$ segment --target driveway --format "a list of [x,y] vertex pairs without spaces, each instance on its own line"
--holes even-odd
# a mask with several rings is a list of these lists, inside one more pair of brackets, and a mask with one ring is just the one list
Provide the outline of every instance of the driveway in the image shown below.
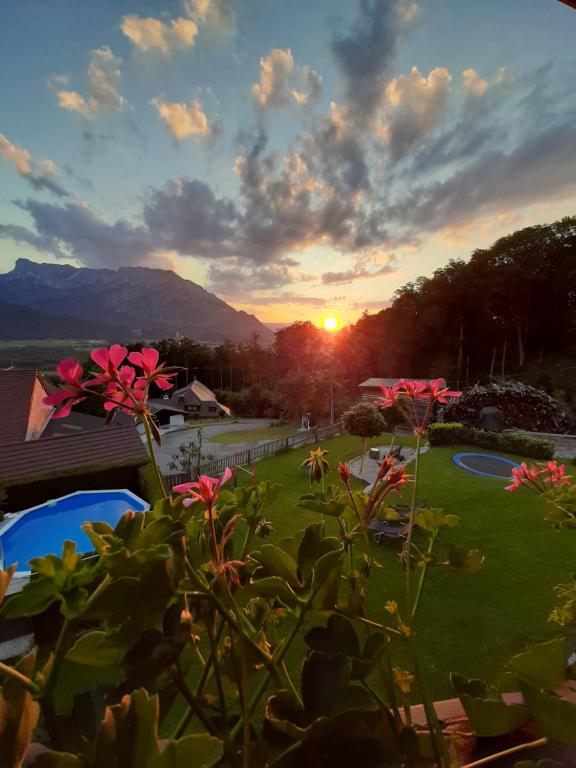
[[192,427],[181,427],[162,430],[162,447],[156,447],[156,455],[161,471],[166,473],[170,471],[168,465],[173,456],[177,452],[180,445],[190,442],[195,439],[196,428],[201,428],[203,432],[203,453],[211,453],[217,457],[230,456],[234,451],[231,445],[211,442],[209,438],[225,433],[263,428],[270,425],[271,419],[248,419],[233,423],[214,424],[203,426],[201,420],[192,423]]

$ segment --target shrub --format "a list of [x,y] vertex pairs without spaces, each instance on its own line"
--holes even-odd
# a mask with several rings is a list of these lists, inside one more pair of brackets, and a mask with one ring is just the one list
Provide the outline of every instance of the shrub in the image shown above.
[[539,431],[553,433],[568,433],[576,428],[576,421],[566,405],[534,387],[515,381],[508,381],[474,386],[464,394],[448,411],[447,418],[453,422],[461,422],[470,426],[479,426],[481,409],[486,406],[496,406],[501,412],[506,426],[533,431]]
[[434,446],[443,445],[470,445],[519,455],[536,459],[545,460],[553,458],[555,448],[552,444],[540,439],[512,433],[498,433],[486,431],[455,422],[455,423],[432,424],[428,429],[428,437],[430,444]]
[[378,410],[375,405],[367,401],[361,401],[344,413],[342,418],[345,429],[351,435],[360,437],[362,442],[362,465],[364,455],[367,450],[367,439],[371,437],[375,437],[381,434],[386,428],[386,423],[384,418]]

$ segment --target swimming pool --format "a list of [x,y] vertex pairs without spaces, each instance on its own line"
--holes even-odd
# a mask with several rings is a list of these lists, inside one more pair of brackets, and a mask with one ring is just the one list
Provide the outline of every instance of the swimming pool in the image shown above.
[[70,494],[23,511],[0,527],[0,565],[8,566],[14,563],[18,563],[18,573],[26,572],[28,564],[32,558],[49,554],[61,554],[64,540],[72,540],[77,542],[77,551],[81,553],[92,551],[93,546],[81,527],[82,523],[95,521],[106,522],[114,527],[122,515],[126,510],[144,511],[149,508],[149,504],[127,489],[113,490],[83,491]]
[[483,476],[507,480],[512,480],[512,467],[520,467],[520,464],[510,459],[497,455],[478,453],[458,453],[453,456],[453,460],[457,465],[471,473]]

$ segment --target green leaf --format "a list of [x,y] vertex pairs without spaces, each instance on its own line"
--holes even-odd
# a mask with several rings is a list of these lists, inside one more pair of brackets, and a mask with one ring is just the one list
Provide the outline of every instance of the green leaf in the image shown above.
[[360,656],[360,646],[357,635],[351,622],[343,616],[333,615],[328,618],[327,627],[314,627],[305,635],[304,640],[307,646],[313,651],[317,651],[329,654],[340,654],[349,657],[356,658]]
[[539,691],[527,683],[520,686],[528,710],[537,722],[542,735],[552,740],[571,745],[576,744],[576,704],[551,694]]
[[268,574],[272,576],[277,576],[285,580],[292,586],[298,586],[300,582],[298,578],[296,561],[286,552],[277,546],[269,544],[265,544],[259,551],[252,553],[253,559],[260,563]]
[[167,745],[159,755],[153,757],[149,764],[149,768],[207,768],[215,763],[222,754],[222,742],[218,739],[207,734],[193,734],[176,741],[169,741]]
[[495,688],[479,680],[467,680],[454,672],[451,676],[451,682],[457,693],[471,725],[477,736],[484,737],[490,737],[499,736],[515,730],[526,721],[528,712],[524,706],[515,704],[506,704]]
[[20,593],[15,594],[11,596],[2,604],[1,613],[5,618],[12,619],[22,617],[28,617],[38,615],[44,612],[58,597],[58,588],[54,582],[44,577],[37,577],[33,576]]
[[94,631],[86,634],[80,637],[66,655],[67,659],[72,662],[89,666],[103,667],[120,664],[124,655],[128,649],[126,645],[111,637],[102,631]]
[[566,682],[566,643],[564,638],[559,638],[530,647],[526,652],[516,655],[509,661],[508,665],[513,672],[537,688],[552,690],[559,688]]
[[454,515],[446,514],[442,509],[436,508],[422,508],[416,510],[414,518],[415,525],[424,530],[430,532],[434,532],[443,527],[454,527],[459,525],[460,518]]
[[485,557],[478,549],[468,550],[450,544],[447,548],[447,558],[449,566],[461,573],[473,573],[482,567],[485,561]]
[[319,493],[306,494],[301,496],[296,503],[297,507],[301,508],[321,514],[336,517],[341,516],[347,507],[346,503],[342,502],[337,498],[326,498],[324,494]]
[[315,567],[320,557],[329,552],[335,550],[340,550],[342,546],[340,540],[335,537],[324,537],[325,525],[323,521],[319,521],[306,527],[298,551],[298,569],[303,581],[307,581]]
[[290,606],[294,606],[297,601],[297,596],[287,583],[281,578],[277,576],[273,576],[249,582],[237,595],[238,599],[241,599],[244,604],[253,598],[260,597],[267,599],[278,599]]
[[318,560],[314,569],[311,589],[313,597],[312,596],[311,607],[320,610],[325,610],[333,608],[337,599],[340,583],[340,577],[344,555],[344,549],[329,551]]
[[34,763],[34,768],[80,768],[82,764],[81,760],[76,756],[70,753],[52,752],[44,752],[39,755]]

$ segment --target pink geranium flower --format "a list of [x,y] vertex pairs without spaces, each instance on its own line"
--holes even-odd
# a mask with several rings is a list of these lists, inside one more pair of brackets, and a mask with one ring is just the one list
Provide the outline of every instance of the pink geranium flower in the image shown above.
[[451,391],[446,387],[442,387],[443,381],[442,379],[436,379],[427,382],[422,391],[417,397],[420,399],[430,398],[434,401],[444,404],[448,402],[450,398],[456,398],[461,396],[462,392],[458,391]]
[[144,374],[144,380],[148,382],[154,381],[160,389],[165,390],[172,388],[174,384],[169,380],[176,375],[176,372],[165,372],[165,368],[164,364],[158,365],[159,357],[159,352],[153,348],[143,348],[141,352],[131,352],[128,357],[129,362],[141,368]]
[[543,490],[542,482],[540,480],[541,471],[535,467],[529,467],[526,463],[522,463],[519,467],[513,467],[512,474],[513,482],[504,489],[508,491],[514,491],[523,486],[527,487],[538,492]]
[[96,376],[89,384],[94,385],[101,384],[113,381],[117,378],[119,367],[126,358],[128,353],[127,348],[117,344],[113,344],[110,348],[102,347],[91,351],[90,356],[94,363],[101,369],[103,373]]
[[231,470],[227,467],[221,478],[214,478],[204,475],[200,476],[197,482],[186,483],[174,486],[173,490],[178,493],[190,494],[188,498],[183,501],[184,506],[188,506],[201,500],[211,511],[218,498],[220,489],[232,476]]
[[62,418],[69,415],[73,406],[85,400],[87,395],[82,380],[83,371],[79,363],[75,359],[71,358],[60,361],[56,369],[58,375],[65,385],[63,388],[52,394],[47,396],[43,400],[43,404],[54,406],[58,409],[53,413],[53,418]]

